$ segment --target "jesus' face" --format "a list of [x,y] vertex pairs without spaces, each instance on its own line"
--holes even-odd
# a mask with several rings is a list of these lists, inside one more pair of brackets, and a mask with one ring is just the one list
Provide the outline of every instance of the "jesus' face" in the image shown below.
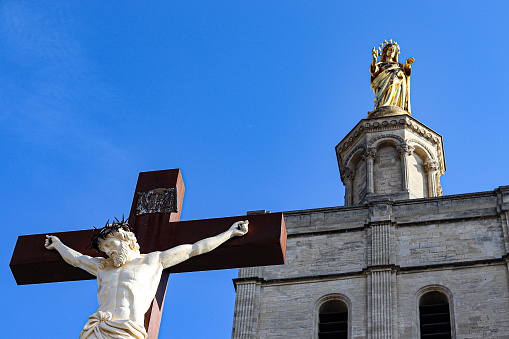
[[125,264],[127,260],[128,255],[129,247],[128,243],[110,235],[104,239],[100,241],[100,249],[105,253],[113,260],[114,266],[119,267]]

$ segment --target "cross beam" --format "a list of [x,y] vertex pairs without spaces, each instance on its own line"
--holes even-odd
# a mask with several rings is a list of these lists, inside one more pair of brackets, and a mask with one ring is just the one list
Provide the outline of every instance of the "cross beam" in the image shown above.
[[[154,238],[144,237],[138,239],[142,253],[164,250],[182,244],[193,243],[201,239],[223,232],[236,221],[243,220],[249,220],[249,230],[248,235],[232,239],[213,251],[204,255],[194,257],[182,263],[167,269],[170,273],[175,273],[258,266],[275,265],[284,263],[286,233],[282,212],[266,214],[186,221],[167,223],[166,227],[160,229],[158,236]],[[14,251],[10,264],[11,270],[18,285],[94,279],[94,276],[81,269],[71,266],[63,261],[58,252],[46,250],[43,246],[46,234],[51,234],[60,238],[65,245],[78,250],[83,249],[87,246],[93,230],[76,231],[19,236]],[[86,249],[80,253],[92,256],[99,256],[94,250]]]
[[[211,252],[201,256],[197,256],[164,271],[157,294],[145,318],[145,325],[150,339],[156,339],[159,327],[169,273],[186,272],[232,268],[283,264],[285,259],[286,243],[286,230],[282,213],[263,214],[211,219],[185,221],[179,222],[185,188],[179,169],[140,173],[133,200],[130,216],[130,224],[136,235],[142,253],[165,250],[183,244],[188,244],[224,232],[233,223],[240,220],[249,220],[249,231],[246,236],[232,239]],[[19,236],[11,259],[10,268],[18,285],[78,280],[96,279],[84,270],[67,265],[56,251],[48,251],[43,246],[46,233],[42,234]],[[99,255],[94,251],[86,248],[93,230],[52,233],[60,238],[63,243],[87,255],[94,256]]]

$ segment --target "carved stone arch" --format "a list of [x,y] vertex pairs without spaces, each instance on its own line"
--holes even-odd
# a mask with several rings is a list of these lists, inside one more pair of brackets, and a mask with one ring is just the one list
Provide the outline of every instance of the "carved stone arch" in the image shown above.
[[[403,189],[403,180],[402,165],[399,159],[398,145],[404,144],[404,139],[400,136],[388,133],[380,135],[374,138],[368,143],[368,147],[376,150],[377,156],[372,165],[371,178],[371,192],[375,195],[399,194]],[[385,175],[390,172],[389,176]]]
[[351,166],[351,164],[350,163],[352,159],[357,153],[362,152],[365,148],[365,146],[363,145],[359,145],[352,149],[352,150],[347,156],[343,164],[343,167],[349,167],[353,169],[357,166]]
[[455,314],[454,311],[455,308],[453,295],[450,289],[442,285],[435,284],[431,285],[428,285],[421,288],[415,293],[414,298],[414,313],[413,317],[416,325],[414,328],[414,338],[420,338],[420,328],[419,307],[419,303],[422,296],[429,292],[439,292],[443,294],[447,297],[449,304],[449,309],[451,321],[451,337],[456,338]]
[[[425,162],[429,160],[437,160],[436,157],[430,149],[423,143],[419,140],[415,139],[409,139],[405,142],[409,143],[407,144],[414,143],[414,145],[411,145],[416,149],[415,151],[420,155],[424,162]],[[421,154],[425,155],[426,158],[422,158]]]
[[[385,134],[379,136],[375,138],[369,142],[368,147],[373,147],[378,148],[379,144],[385,141],[392,141],[396,144],[401,144],[405,143],[405,141],[402,137],[392,134]],[[390,140],[393,139],[395,140]]]
[[352,321],[352,305],[351,298],[345,294],[335,293],[331,293],[318,298],[312,306],[313,308],[311,314],[313,314],[313,338],[318,339],[319,326],[319,315],[320,307],[326,303],[326,302],[334,300],[338,300],[346,304],[348,312],[348,338],[351,338],[352,326],[351,327]]
[[440,190],[440,181],[439,177],[442,172],[441,164],[437,157],[427,145],[420,140],[416,139],[410,139],[406,142],[414,147],[414,154],[419,157],[422,161],[423,169],[426,174],[427,188],[427,196],[432,197],[441,195]]

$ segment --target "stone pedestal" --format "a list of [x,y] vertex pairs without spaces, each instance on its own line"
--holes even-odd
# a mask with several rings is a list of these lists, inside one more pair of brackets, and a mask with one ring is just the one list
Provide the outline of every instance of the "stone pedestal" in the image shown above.
[[366,203],[378,199],[398,200],[439,196],[443,194],[440,184],[440,177],[445,171],[445,163],[442,136],[432,130],[401,110],[390,110],[392,106],[380,112],[371,112],[370,118],[361,120],[355,127],[336,147],[336,151],[341,178],[346,187],[345,192],[345,205],[352,205]]

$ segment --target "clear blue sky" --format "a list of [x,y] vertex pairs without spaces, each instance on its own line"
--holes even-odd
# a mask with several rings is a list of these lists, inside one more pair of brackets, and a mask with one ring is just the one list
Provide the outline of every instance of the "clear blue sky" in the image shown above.
[[[443,135],[447,168],[442,183],[445,195],[491,190],[509,183],[508,158],[509,94],[509,3],[505,1],[428,1],[424,2],[304,1],[6,1],[0,1],[0,124],[2,228],[5,242],[1,250],[2,334],[4,338],[76,338],[87,318],[97,308],[95,281],[16,286],[8,265],[18,235],[83,229],[103,225],[107,219],[129,212],[138,172],[181,167],[186,187],[182,220],[242,215],[249,210],[283,211],[343,205],[344,189],[339,177],[334,147],[372,107],[373,95],[368,85],[371,48],[386,39],[395,39],[401,46],[400,61],[414,56],[411,97],[413,117]],[[172,275],[159,338],[229,338],[231,331],[235,293],[231,280],[237,275],[236,270]]]

